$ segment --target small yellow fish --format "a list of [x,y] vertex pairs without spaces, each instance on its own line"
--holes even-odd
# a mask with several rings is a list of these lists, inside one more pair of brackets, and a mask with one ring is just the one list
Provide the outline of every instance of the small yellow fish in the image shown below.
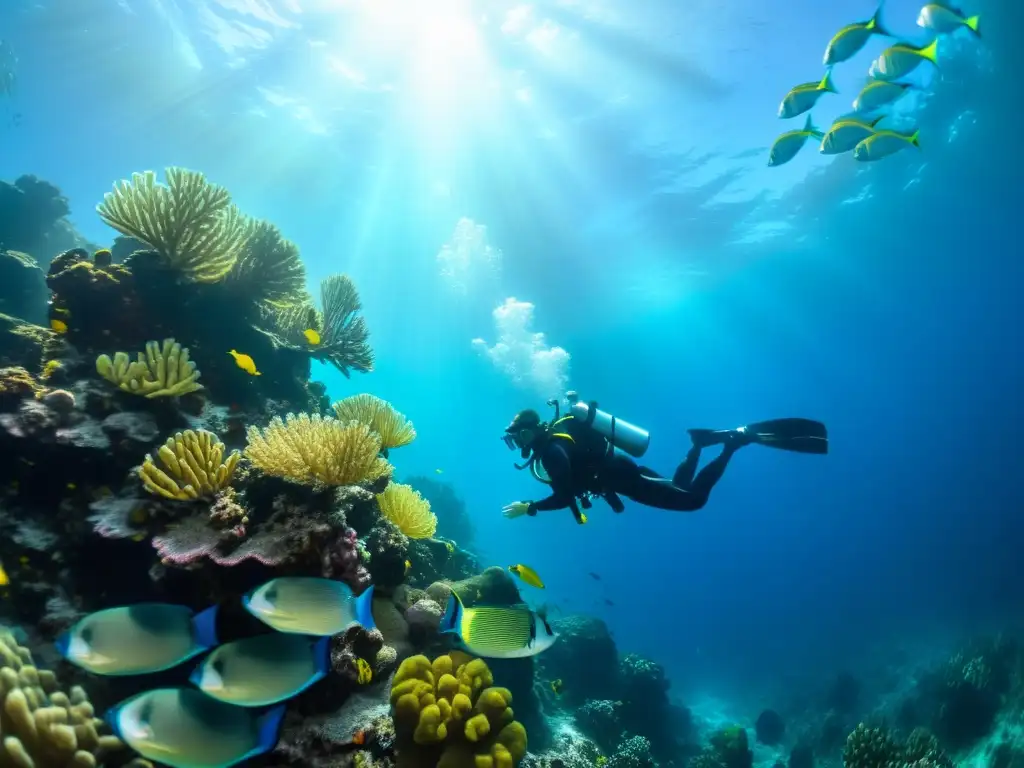
[[412,566],[412,562],[411,561],[407,559],[405,562],[405,573],[407,573],[411,570]]
[[228,352],[234,359],[238,367],[247,373],[254,376],[258,376],[262,375],[257,369],[254,361],[252,357],[246,354],[237,352],[233,349]]
[[588,518],[586,514],[581,512],[580,514],[580,518],[579,523],[581,524],[585,524],[588,522]]
[[8,574],[1,564],[0,567],[0,587],[6,586],[10,584],[10,580]]
[[872,18],[865,22],[858,22],[846,25],[835,34],[828,44],[823,60],[824,66],[830,66],[850,59],[862,49],[872,35],[890,36],[880,22],[881,3]]
[[29,557],[24,555],[19,557],[19,561],[22,566],[27,566],[29,562]]
[[51,311],[53,314],[57,314],[66,317],[71,315],[70,310],[65,308],[57,307],[53,307]]
[[888,81],[894,81],[907,75],[919,66],[923,61],[928,61],[938,67],[938,37],[926,46],[916,47],[906,43],[898,43],[884,50],[875,62],[870,67],[869,76],[879,80]]
[[789,119],[812,109],[820,97],[826,93],[838,93],[831,78],[831,72],[827,72],[820,81],[804,83],[793,87],[784,98],[779,107],[778,116],[784,119]]
[[809,114],[803,128],[799,130],[793,130],[785,132],[777,137],[770,149],[768,167],[774,167],[780,166],[792,160],[809,139],[821,140],[825,136],[813,124]]
[[69,490],[76,490],[78,486],[74,483],[67,483],[66,488]]
[[68,328],[67,323],[59,319],[54,318],[50,322],[50,326],[53,331],[58,334],[63,334],[67,332]]
[[962,27],[967,29],[980,38],[979,23],[979,16],[967,16],[959,9],[945,2],[934,2],[925,5],[921,10],[917,22],[918,26],[931,30],[939,34],[950,34]]
[[456,546],[454,541],[446,541],[444,542],[449,555],[454,553]]
[[545,585],[537,573],[533,569],[528,566],[520,564],[507,566],[509,571],[520,578],[525,583],[534,587],[544,589]]
[[910,147],[920,149],[919,132],[916,131],[912,134],[906,134],[888,130],[880,130],[858,143],[854,149],[854,159],[863,162],[869,162],[878,160]]
[[365,685],[372,681],[373,674],[372,669],[368,663],[362,658],[356,658],[356,665],[359,685]]
[[550,682],[550,688],[554,694],[559,695],[561,692],[564,684],[562,679],[557,679]]
[[319,345],[321,341],[320,334],[314,329],[310,328],[303,331],[303,334],[307,341],[311,345]]

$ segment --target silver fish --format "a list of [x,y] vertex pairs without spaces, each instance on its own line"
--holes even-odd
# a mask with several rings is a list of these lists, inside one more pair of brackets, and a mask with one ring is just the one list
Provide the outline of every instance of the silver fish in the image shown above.
[[338,634],[357,622],[369,630],[375,628],[372,613],[373,586],[357,598],[349,586],[341,581],[312,577],[282,577],[271,580],[243,598],[243,606],[253,615],[271,627],[281,632],[323,636]]

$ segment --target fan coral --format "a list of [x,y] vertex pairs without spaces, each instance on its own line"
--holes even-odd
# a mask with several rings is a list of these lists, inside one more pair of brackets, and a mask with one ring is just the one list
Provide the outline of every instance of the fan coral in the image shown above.
[[98,729],[103,727],[103,721],[93,716],[93,709],[83,689],[74,686],[68,694],[56,690],[56,679],[52,671],[36,669],[29,650],[19,646],[9,633],[5,632],[0,635],[0,696],[4,736],[0,764],[32,768],[91,768],[98,764],[96,753],[122,749],[123,743],[115,736],[99,736]]
[[353,282],[346,275],[332,275],[321,282],[321,298],[323,309],[323,327],[321,343],[315,356],[332,364],[348,378],[350,368],[363,372],[372,370],[374,358],[373,353],[367,341],[369,333],[364,318],[356,314],[361,308],[361,302]]
[[213,433],[203,430],[196,432],[186,430],[171,437],[157,451],[159,458],[170,474],[163,471],[155,464],[151,455],[147,455],[139,473],[145,487],[149,492],[170,499],[185,500],[214,495],[229,485],[240,456],[239,451],[234,451],[224,459],[224,446]]
[[383,515],[396,526],[409,538],[418,539],[430,538],[436,532],[437,518],[431,511],[429,503],[424,500],[421,495],[408,485],[392,482],[377,496],[378,504]]
[[344,399],[334,404],[333,408],[338,419],[345,422],[354,421],[367,425],[381,437],[382,447],[387,450],[412,444],[417,434],[411,422],[394,408],[388,401],[370,394],[358,394]]
[[260,220],[255,223],[252,233],[226,279],[241,293],[259,305],[282,308],[303,304],[307,296],[305,289],[306,274],[296,245],[283,237],[279,229],[270,222]]
[[258,468],[266,474],[283,478],[292,482],[311,485],[319,484],[337,486],[373,482],[391,475],[392,466],[378,456],[380,449],[380,438],[365,425],[342,423],[332,418],[303,413],[287,415],[285,421],[276,416],[264,430],[249,426],[247,433],[248,443],[244,455]]
[[156,341],[147,342],[145,353],[139,353],[137,362],[131,362],[126,352],[116,352],[113,360],[107,355],[100,355],[96,361],[97,373],[124,391],[149,398],[178,396],[203,389],[198,383],[199,371],[189,357],[189,350],[171,339],[164,339],[162,346]]
[[187,281],[206,283],[220,281],[230,271],[252,232],[252,225],[231,202],[227,190],[208,181],[202,173],[173,167],[166,169],[167,186],[158,184],[152,171],[133,174],[131,181],[119,181],[97,207],[97,212],[106,223],[123,234],[133,237],[153,247],[173,269],[180,271]]
[[527,747],[526,729],[515,720],[511,707],[511,694],[507,689],[494,687],[492,673],[484,661],[475,658],[457,666],[451,655],[443,655],[430,662],[426,656],[415,656],[403,661],[392,681],[391,696],[397,739],[399,765],[435,765],[439,768],[513,768],[525,755]]

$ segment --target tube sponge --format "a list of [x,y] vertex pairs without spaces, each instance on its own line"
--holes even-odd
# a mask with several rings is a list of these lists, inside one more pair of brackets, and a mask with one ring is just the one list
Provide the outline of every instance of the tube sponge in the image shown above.
[[173,435],[157,452],[166,472],[156,465],[151,455],[147,455],[139,473],[145,487],[151,493],[175,500],[188,500],[214,495],[229,485],[240,457],[239,451],[233,451],[225,460],[223,456],[225,447],[214,434],[205,430],[187,430]]
[[514,768],[527,752],[526,728],[514,720],[510,691],[493,685],[493,677],[484,660],[474,659],[457,666],[451,655],[443,655],[430,662],[424,655],[405,659],[392,680],[391,700],[397,737],[399,765],[435,766],[439,768]]
[[11,634],[3,631],[0,635],[0,719],[4,735],[0,759],[0,765],[21,768],[93,768],[101,762],[97,755],[124,747],[123,743],[115,736],[98,734],[104,723],[94,716],[94,711],[83,689],[74,686],[68,694],[56,690],[56,679],[52,671],[36,669],[29,650],[19,646]]
[[116,352],[112,361],[108,355],[100,355],[96,361],[96,370],[103,377],[124,391],[149,398],[178,396],[203,389],[198,383],[199,372],[194,362],[188,360],[189,349],[183,347],[173,339],[169,338],[163,341],[162,345],[155,341],[147,342],[145,353],[139,353],[137,361],[131,362],[127,353]]

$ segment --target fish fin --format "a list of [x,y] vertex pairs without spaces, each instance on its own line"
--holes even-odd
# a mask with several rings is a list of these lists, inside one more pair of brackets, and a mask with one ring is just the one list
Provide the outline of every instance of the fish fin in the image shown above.
[[812,120],[812,116],[809,112],[804,123],[803,131],[810,133],[815,130]]
[[819,85],[820,89],[833,93],[838,93],[831,76],[831,67],[826,73]]
[[921,146],[919,140],[919,135],[920,131],[915,131],[909,138],[910,143],[917,148],[921,150]]
[[374,586],[370,585],[356,600],[355,605],[355,611],[356,619],[366,630],[371,631],[376,628],[372,610],[372,602],[374,591]]
[[884,114],[876,118],[868,123],[871,128],[874,128],[884,119],[889,116]]
[[922,48],[918,49],[918,53],[923,57],[927,59],[937,66],[938,66],[938,45],[939,39],[937,36],[930,44]]
[[441,620],[440,629],[441,633],[455,634],[461,638],[460,627],[463,611],[463,605],[457,593],[453,590],[448,600],[445,612]]
[[57,637],[54,643],[56,649],[62,658],[67,659],[70,645],[71,637],[70,631],[65,631]]
[[119,726],[118,717],[119,713],[125,702],[122,702],[108,709],[103,715],[103,719],[109,726],[114,734],[123,740],[123,735]]
[[884,4],[884,0],[882,0],[879,4],[874,14],[866,27],[874,34],[888,37],[892,37],[883,24],[881,18],[881,16]]
[[207,609],[192,617],[192,622],[195,644],[205,649],[212,648],[219,644],[216,631],[216,620],[219,606],[215,605]]
[[258,732],[257,745],[252,754],[252,756],[269,752],[278,742],[281,724],[286,710],[286,705],[280,705],[263,714],[258,720]]
[[236,356],[239,354],[236,349],[232,349],[230,350],[229,350],[228,354],[232,356]]
[[969,30],[977,36],[981,37],[979,26],[980,16],[976,15],[965,19],[964,24]]
[[333,636],[322,636],[315,641],[313,650],[314,656],[314,661],[317,672],[325,675],[331,670],[331,663],[330,642]]
[[196,665],[196,666],[190,674],[187,680],[198,688],[201,688],[202,672],[205,662],[203,661]]

